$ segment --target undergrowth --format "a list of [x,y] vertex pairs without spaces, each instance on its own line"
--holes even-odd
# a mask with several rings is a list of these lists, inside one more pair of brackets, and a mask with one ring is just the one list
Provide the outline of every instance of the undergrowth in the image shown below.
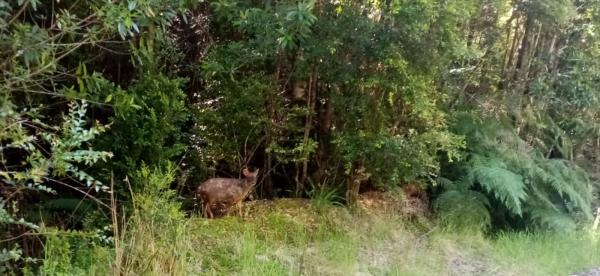
[[[91,275],[115,274],[128,275],[353,275],[360,273],[367,275],[566,275],[600,266],[600,247],[587,234],[573,233],[569,235],[548,233],[502,233],[492,237],[476,232],[456,232],[432,226],[425,227],[411,223],[396,214],[369,215],[342,207],[313,205],[307,200],[282,199],[274,201],[259,201],[247,203],[245,217],[228,217],[210,220],[193,215],[188,219],[179,211],[159,201],[152,207],[167,212],[180,212],[178,216],[170,213],[168,221],[159,214],[145,215],[142,208],[130,219],[124,232],[116,242],[116,250],[98,245],[73,247],[73,238],[54,237],[47,242],[47,257],[42,271],[67,273],[72,276],[84,271]],[[152,171],[147,171],[146,179],[152,179]]]
[[[245,204],[245,217],[230,216],[218,219],[205,219],[194,213],[188,217],[182,210],[174,191],[169,189],[169,185],[174,179],[176,166],[168,165],[154,168],[142,166],[132,178],[133,187],[144,187],[133,191],[133,210],[126,221],[115,221],[113,227],[115,235],[113,239],[95,234],[44,229],[46,255],[42,266],[28,268],[25,274],[57,275],[328,275],[353,275],[360,273],[367,275],[564,275],[600,266],[600,246],[591,236],[576,232],[569,234],[533,233],[502,233],[492,237],[475,230],[441,228],[443,224],[420,220],[410,220],[391,210],[374,214],[362,209],[367,207],[346,208],[335,204],[335,192],[314,190],[313,199],[282,199],[271,201],[252,201]],[[113,204],[113,211],[120,209]]]

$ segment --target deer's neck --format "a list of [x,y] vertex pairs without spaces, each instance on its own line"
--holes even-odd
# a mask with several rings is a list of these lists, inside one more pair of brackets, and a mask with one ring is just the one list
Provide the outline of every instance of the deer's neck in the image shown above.
[[243,189],[246,193],[253,187],[256,182],[256,178],[244,178],[241,182],[241,184]]
[[242,183],[244,187],[249,187],[253,186],[256,182],[256,178],[245,178]]

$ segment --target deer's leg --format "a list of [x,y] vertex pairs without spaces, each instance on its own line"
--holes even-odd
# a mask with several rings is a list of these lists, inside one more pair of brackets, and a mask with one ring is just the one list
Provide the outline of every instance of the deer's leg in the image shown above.
[[211,219],[214,218],[214,213],[213,215],[211,204],[207,204],[207,212],[209,215],[209,216]]
[[235,207],[234,204],[228,204],[227,207],[226,215],[229,216],[230,216],[231,212],[231,210]]
[[213,218],[213,214],[211,208],[211,204],[210,202],[206,202],[204,205],[203,210],[205,217],[209,218]]
[[243,217],[242,214],[242,206],[243,208],[242,204],[243,204],[241,200],[238,204],[238,208],[239,216],[242,217]]

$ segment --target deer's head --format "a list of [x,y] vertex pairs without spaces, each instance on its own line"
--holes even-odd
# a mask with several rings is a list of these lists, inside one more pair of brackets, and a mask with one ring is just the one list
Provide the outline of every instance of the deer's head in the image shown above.
[[244,168],[242,172],[246,180],[246,185],[244,186],[250,186],[250,187],[255,185],[257,180],[258,172],[259,174],[259,169],[257,169],[253,172],[251,172],[247,169],[249,168]]

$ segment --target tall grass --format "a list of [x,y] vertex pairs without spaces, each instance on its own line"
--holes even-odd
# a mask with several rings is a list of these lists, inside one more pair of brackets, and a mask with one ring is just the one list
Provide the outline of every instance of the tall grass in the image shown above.
[[333,205],[340,206],[344,199],[339,188],[334,185],[320,184],[322,185],[315,185],[312,181],[309,182],[311,187],[307,193],[311,201],[310,201],[313,206],[319,210],[325,209]]
[[84,252],[71,250],[60,239],[47,243],[47,256],[44,267],[46,272],[60,272],[52,275],[99,275],[355,275],[360,273],[374,275],[564,275],[600,266],[600,254],[598,244],[593,242],[589,235],[564,235],[545,233],[506,233],[491,238],[477,232],[456,232],[414,225],[404,220],[401,215],[392,213],[367,216],[365,212],[351,212],[345,208],[333,205],[312,204],[307,200],[284,200],[251,202],[246,205],[249,217],[228,217],[210,220],[195,215],[185,217],[172,193],[165,188],[172,179],[173,173],[172,167],[162,170],[142,168],[132,181],[144,181],[148,188],[134,193],[135,204],[133,213],[120,230],[113,249],[96,245],[80,246]]
[[[124,225],[122,230],[115,244],[115,261],[113,265],[114,274],[127,275],[185,275],[189,273],[191,260],[196,250],[189,242],[191,233],[188,231],[190,222],[181,211],[181,205],[176,199],[175,191],[169,189],[169,185],[175,180],[175,167],[169,164],[163,168],[154,168],[142,167],[133,178],[136,187],[142,187],[142,190],[133,193],[133,213]],[[120,224],[115,222],[115,228]]]
[[581,232],[570,234],[562,234],[550,233],[507,233],[499,235],[495,240],[493,244],[494,254],[495,259],[507,270],[518,272],[521,275],[570,275],[575,272],[583,272],[592,268],[596,268],[600,267],[600,244],[592,240],[587,233]]

